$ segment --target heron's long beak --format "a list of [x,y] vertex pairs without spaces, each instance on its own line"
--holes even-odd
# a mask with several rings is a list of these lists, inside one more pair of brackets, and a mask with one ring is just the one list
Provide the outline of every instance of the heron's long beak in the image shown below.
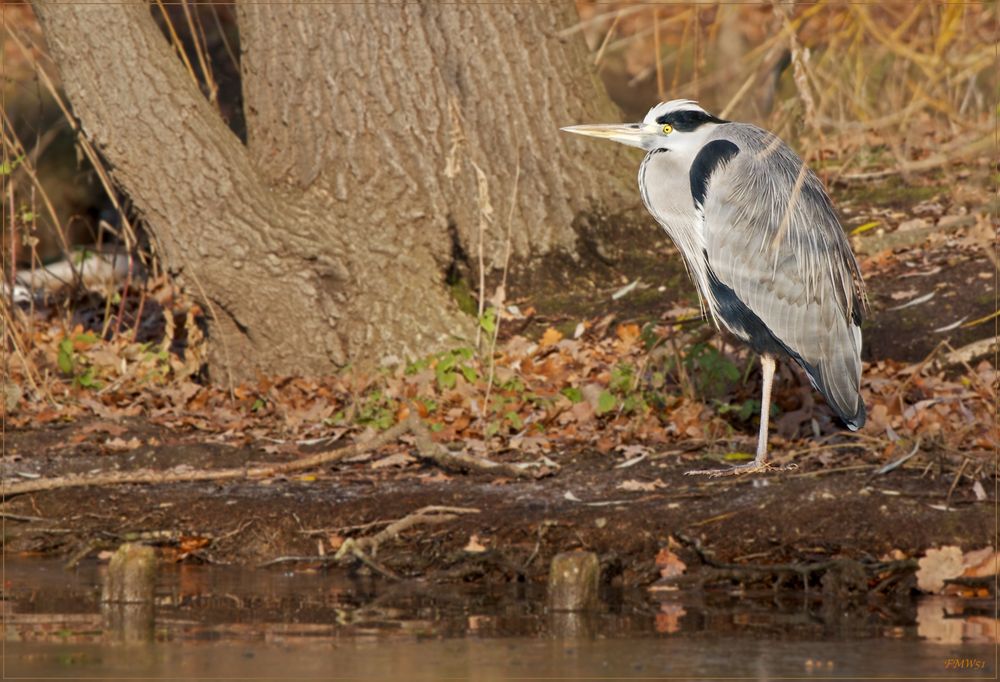
[[631,146],[647,149],[652,141],[654,133],[641,124],[590,124],[585,125],[570,126],[561,128],[562,131],[593,137],[608,139]]

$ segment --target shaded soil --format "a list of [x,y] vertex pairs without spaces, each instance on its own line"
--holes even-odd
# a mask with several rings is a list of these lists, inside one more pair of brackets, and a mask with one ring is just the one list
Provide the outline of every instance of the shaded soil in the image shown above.
[[[671,546],[693,570],[710,556],[714,561],[752,564],[809,563],[838,557],[868,563],[897,550],[896,556],[919,556],[926,548],[946,544],[974,547],[990,544],[995,532],[995,499],[977,500],[970,483],[960,478],[949,495],[955,475],[941,475],[940,462],[921,454],[887,475],[872,475],[877,461],[856,450],[840,454],[828,465],[821,455],[797,457],[798,469],[749,477],[712,479],[686,477],[683,472],[710,464],[700,449],[685,454],[675,448],[625,468],[616,468],[625,458],[584,451],[558,453],[552,457],[563,467],[554,477],[528,482],[450,473],[423,464],[375,469],[370,463],[345,464],[300,477],[207,484],[81,488],[19,496],[7,502],[4,543],[7,552],[80,557],[134,538],[171,548],[171,556],[189,561],[259,564],[285,556],[316,556],[343,537],[371,535],[385,526],[369,524],[400,519],[427,505],[445,505],[479,510],[442,524],[417,526],[378,547],[377,561],[400,575],[452,581],[541,581],[553,554],[580,547],[599,553],[607,580],[627,586],[650,584],[660,576],[654,559],[661,548]],[[180,433],[142,421],[133,421],[122,438],[157,443],[114,455],[98,444],[106,439],[82,422],[60,428],[6,433],[6,477],[27,477],[97,470],[223,466],[288,460],[288,455],[269,455],[262,447],[234,447],[194,431]],[[653,490],[632,492],[618,487],[627,481],[656,484]],[[468,551],[472,537],[483,549]]]

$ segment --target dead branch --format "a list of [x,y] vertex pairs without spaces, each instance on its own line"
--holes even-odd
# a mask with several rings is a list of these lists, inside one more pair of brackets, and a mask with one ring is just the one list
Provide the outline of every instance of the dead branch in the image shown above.
[[465,472],[473,471],[505,474],[515,478],[534,479],[549,475],[553,472],[549,469],[543,469],[532,471],[513,464],[499,462],[465,453],[453,453],[433,441],[429,429],[412,413],[406,422],[412,422],[412,432],[416,438],[416,442],[418,453],[422,458],[431,460],[443,468]]
[[900,560],[872,563],[856,561],[851,559],[835,558],[823,561],[767,564],[742,564],[722,562],[714,558],[711,553],[704,548],[698,538],[675,534],[678,540],[695,551],[699,558],[706,568],[706,575],[692,575],[686,579],[693,582],[708,582],[722,579],[737,580],[745,580],[760,576],[798,575],[808,591],[810,576],[856,565],[867,573],[880,574],[888,572],[892,574],[911,572],[918,568],[918,561],[912,558]]
[[351,539],[345,542],[336,555],[341,556],[351,549],[344,549],[350,542],[355,549],[368,550],[374,555],[382,543],[397,537],[403,532],[417,525],[446,523],[455,519],[461,514],[469,514],[480,513],[479,509],[471,508],[440,506],[427,506],[393,522],[380,532],[372,536],[368,536],[355,540]]
[[291,555],[274,558],[268,561],[257,564],[258,569],[286,563],[322,563],[320,564],[332,563],[334,559],[333,555]]
[[309,469],[339,461],[381,447],[413,429],[412,420],[406,420],[364,442],[333,450],[321,452],[311,456],[280,464],[248,468],[243,467],[205,471],[193,470],[177,470],[161,471],[142,469],[134,471],[102,473],[93,475],[78,474],[13,482],[3,480],[0,484],[0,496],[6,499],[20,494],[78,487],[136,484],[156,485],[183,482],[216,481],[261,478]]
[[[395,538],[406,530],[418,525],[447,523],[457,518],[459,514],[479,513],[480,509],[442,506],[426,506],[392,523],[377,534],[356,539],[348,538],[333,557],[333,561],[339,561],[350,555],[357,559],[376,572],[391,580],[400,580],[400,576],[374,559],[375,554],[382,543]],[[288,562],[296,559],[286,558]]]
[[254,467],[242,467],[214,470],[175,470],[162,471],[143,469],[133,471],[93,474],[73,474],[51,478],[42,478],[16,482],[0,481],[0,499],[7,499],[20,494],[70,488],[130,484],[156,485],[185,482],[217,481],[262,478],[310,469],[340,461],[381,447],[396,440],[406,433],[414,433],[420,457],[433,461],[444,468],[462,471],[485,471],[507,475],[512,477],[533,479],[552,473],[548,468],[535,473],[511,464],[497,462],[463,453],[456,454],[433,442],[428,430],[414,411],[408,418],[367,441],[336,449],[324,451],[311,456],[280,464]]
[[983,339],[973,342],[958,349],[952,349],[943,359],[946,365],[966,364],[993,352],[998,343],[998,337],[994,337]]

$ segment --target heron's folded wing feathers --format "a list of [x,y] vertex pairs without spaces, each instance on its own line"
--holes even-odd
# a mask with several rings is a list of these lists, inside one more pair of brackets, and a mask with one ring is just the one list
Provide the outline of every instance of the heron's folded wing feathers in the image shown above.
[[862,284],[855,259],[820,182],[785,144],[769,133],[753,126],[727,125],[727,137],[737,143],[741,152],[712,175],[703,206],[706,259],[715,277],[761,320],[771,334],[808,372],[812,381],[849,425],[857,428],[864,422],[864,407],[859,395],[860,373],[860,333]]

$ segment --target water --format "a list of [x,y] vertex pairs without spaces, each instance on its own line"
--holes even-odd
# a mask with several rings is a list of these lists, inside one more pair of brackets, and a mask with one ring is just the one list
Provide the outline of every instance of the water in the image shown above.
[[597,678],[740,678],[766,680],[785,677],[995,678],[996,625],[992,605],[938,599],[892,608],[882,605],[831,605],[799,594],[726,596],[671,593],[655,599],[644,593],[607,594],[611,606],[596,614],[548,614],[540,588],[517,584],[493,589],[413,583],[391,585],[337,573],[296,573],[181,566],[162,571],[155,607],[101,605],[99,589],[102,567],[92,563],[70,572],[49,561],[5,561],[3,677],[45,677],[67,679],[252,677],[260,680],[356,678],[423,680],[452,679],[490,680],[546,677]]

